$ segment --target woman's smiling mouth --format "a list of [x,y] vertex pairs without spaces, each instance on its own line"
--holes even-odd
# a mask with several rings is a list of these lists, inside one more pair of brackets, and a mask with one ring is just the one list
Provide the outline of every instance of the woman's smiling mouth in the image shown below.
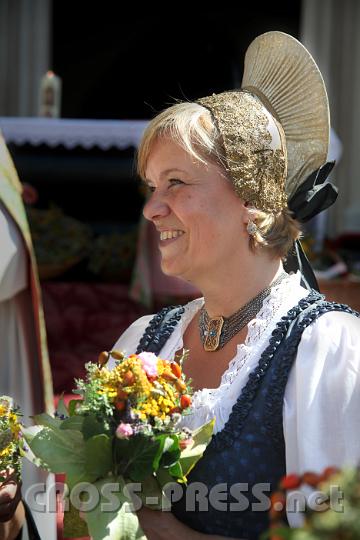
[[178,230],[166,230],[160,232],[160,240],[162,245],[169,242],[170,241],[176,240],[176,239],[184,234],[184,231]]

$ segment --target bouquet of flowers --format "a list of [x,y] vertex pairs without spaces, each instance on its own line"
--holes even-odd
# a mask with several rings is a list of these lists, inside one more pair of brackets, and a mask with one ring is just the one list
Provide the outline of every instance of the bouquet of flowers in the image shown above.
[[[35,435],[30,429],[24,432],[32,452],[37,457],[37,464],[55,473],[65,473],[70,502],[70,511],[65,512],[64,534],[74,537],[89,534],[94,540],[143,538],[134,507],[134,497],[155,509],[160,509],[169,504],[166,494],[166,485],[176,482],[185,483],[187,475],[202,455],[212,435],[213,421],[192,432],[185,428],[181,428],[181,422],[191,403],[191,389],[182,372],[182,363],[170,362],[149,353],[134,354],[127,357],[119,351],[101,352],[97,363],[86,363],[87,377],[83,380],[77,380],[75,393],[79,394],[78,399],[71,400],[66,408],[62,401],[54,417],[44,414],[34,417],[41,429]],[[114,363],[113,369],[108,369],[107,365],[111,356]]]
[[[360,540],[360,468],[349,468],[341,470],[334,467],[327,467],[321,475],[309,471],[300,476],[293,474],[283,477],[278,491],[272,494],[270,514],[271,526],[268,536],[272,540],[356,540]],[[301,495],[306,494],[306,505],[302,505],[304,520],[303,526],[299,528],[290,528],[284,524],[285,509],[290,506],[286,501],[287,492],[291,492],[291,498],[301,500]]]
[[0,396],[0,483],[6,481],[10,475],[15,475],[20,478],[21,472],[21,458],[23,447],[23,440],[21,436],[21,427],[19,419],[20,415],[20,411],[18,407],[14,405],[12,399],[7,396]]

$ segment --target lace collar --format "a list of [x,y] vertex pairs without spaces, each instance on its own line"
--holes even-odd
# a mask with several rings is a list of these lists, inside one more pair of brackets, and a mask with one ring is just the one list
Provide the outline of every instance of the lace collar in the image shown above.
[[[299,271],[295,274],[290,274],[279,284],[273,288],[265,300],[261,309],[256,316],[248,325],[248,332],[244,343],[238,345],[236,355],[229,363],[228,367],[222,376],[220,384],[217,388],[205,388],[195,392],[193,398],[193,408],[199,407],[204,400],[218,400],[226,393],[237,378],[240,371],[246,365],[246,374],[250,371],[266,346],[271,333],[279,319],[294,305],[308,294],[307,290],[300,285],[301,275]],[[204,303],[204,297],[193,300],[184,306],[185,310],[177,327],[172,340],[173,345],[170,354],[183,347],[183,335],[189,323]]]

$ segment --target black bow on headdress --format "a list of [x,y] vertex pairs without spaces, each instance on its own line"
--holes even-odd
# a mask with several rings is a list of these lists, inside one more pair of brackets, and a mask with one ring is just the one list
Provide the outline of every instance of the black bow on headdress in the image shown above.
[[[310,174],[306,181],[301,184],[296,191],[288,201],[288,206],[292,213],[294,218],[301,223],[305,223],[318,214],[332,205],[336,200],[338,194],[338,190],[331,182],[324,182],[335,165],[335,161],[331,161],[326,163],[321,167]],[[285,268],[287,272],[300,270],[302,275],[302,281],[308,289],[312,289],[320,290],[316,278],[299,240],[297,240],[294,246],[294,250],[288,254],[285,264]]]

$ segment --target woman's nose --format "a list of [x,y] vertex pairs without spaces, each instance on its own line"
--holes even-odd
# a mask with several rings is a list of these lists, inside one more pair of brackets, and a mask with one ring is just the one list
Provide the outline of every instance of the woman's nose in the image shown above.
[[151,221],[157,220],[157,219],[168,216],[170,213],[170,209],[167,203],[162,198],[160,193],[153,192],[150,196],[145,205],[143,209],[143,214],[145,218]]

